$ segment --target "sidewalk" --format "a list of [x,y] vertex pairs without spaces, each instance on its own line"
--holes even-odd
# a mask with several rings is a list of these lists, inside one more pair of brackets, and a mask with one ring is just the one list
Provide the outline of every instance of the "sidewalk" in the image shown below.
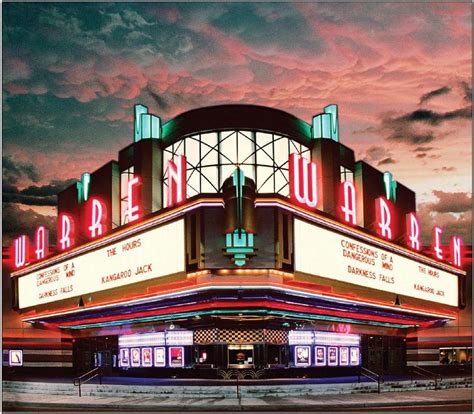
[[82,410],[147,411],[269,411],[275,410],[296,412],[297,411],[323,411],[352,409],[359,409],[363,412],[365,408],[374,407],[403,407],[430,406],[456,404],[472,405],[472,388],[459,388],[434,391],[433,390],[359,394],[329,395],[323,397],[319,396],[248,398],[243,399],[231,398],[196,398],[152,397],[148,398],[141,396],[136,398],[126,397],[100,397],[82,396],[84,397],[17,393],[3,392],[3,410],[7,411],[16,408],[36,410],[50,409],[68,411]]

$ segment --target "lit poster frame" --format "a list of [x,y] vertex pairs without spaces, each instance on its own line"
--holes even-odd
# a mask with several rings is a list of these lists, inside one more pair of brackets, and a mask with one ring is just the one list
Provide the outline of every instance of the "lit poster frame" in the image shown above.
[[[184,365],[184,347],[180,346],[174,346],[168,348],[168,363],[170,367],[183,367]],[[178,359],[174,359],[173,355],[172,355],[175,350],[180,350],[181,359],[180,363]]]
[[154,366],[157,367],[164,367],[166,364],[166,351],[165,347],[155,347],[153,348],[154,358]]
[[311,347],[309,346],[295,346],[294,351],[294,360],[295,366],[310,366],[311,364]]
[[315,365],[318,366],[326,366],[327,363],[326,358],[326,347],[324,346],[315,346]]
[[349,364],[349,347],[344,346],[339,348],[339,365],[342,366],[348,366]]
[[334,346],[331,346],[327,348],[327,356],[328,366],[337,366],[338,364],[338,348]]
[[23,366],[23,350],[9,350],[9,366]]
[[151,367],[153,366],[152,357],[152,348],[150,347],[143,347],[145,348],[141,348],[141,359],[142,367]]
[[360,365],[360,349],[357,347],[351,347],[350,350],[350,365],[352,366],[356,366]]
[[130,352],[129,348],[121,348],[120,351],[120,356],[119,361],[120,367],[129,367],[130,365]]
[[140,348],[131,348],[131,352],[130,350],[131,355],[130,359],[131,363],[131,367],[140,367],[141,354],[140,349]]

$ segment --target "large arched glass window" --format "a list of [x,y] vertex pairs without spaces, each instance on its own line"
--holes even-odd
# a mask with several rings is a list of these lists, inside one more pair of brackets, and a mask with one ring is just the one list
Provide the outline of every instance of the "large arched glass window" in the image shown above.
[[276,134],[252,131],[232,130],[193,135],[185,138],[165,148],[163,156],[165,169],[163,178],[165,203],[167,206],[167,169],[168,161],[177,155],[185,155],[187,160],[187,198],[200,193],[215,193],[220,192],[224,181],[229,177],[238,166],[244,171],[246,176],[256,181],[257,193],[276,193],[289,196],[288,162],[290,153],[297,152],[310,159],[310,152],[308,148],[287,137]]

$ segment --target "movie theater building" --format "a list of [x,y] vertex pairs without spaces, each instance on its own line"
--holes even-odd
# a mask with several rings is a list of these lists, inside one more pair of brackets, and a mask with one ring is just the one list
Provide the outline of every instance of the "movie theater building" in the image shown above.
[[210,377],[228,377],[232,369],[246,369],[250,377],[321,375],[341,375],[362,365],[374,371],[394,372],[425,359],[422,347],[415,345],[433,329],[455,326],[466,299],[463,243],[459,236],[444,234],[441,227],[432,228],[432,245],[428,252],[421,242],[414,192],[395,180],[390,172],[382,172],[354,157],[354,151],[340,143],[337,105],[330,105],[309,124],[278,109],[248,105],[228,105],[200,108],[182,114],[164,124],[143,105],[135,105],[134,141],[120,151],[117,158],[83,177],[58,195],[58,229],[55,249],[50,248],[45,226],[14,239],[12,254],[13,309],[21,320],[22,334],[16,329],[4,346],[4,364],[21,367],[69,367],[79,374],[99,365],[123,375]]

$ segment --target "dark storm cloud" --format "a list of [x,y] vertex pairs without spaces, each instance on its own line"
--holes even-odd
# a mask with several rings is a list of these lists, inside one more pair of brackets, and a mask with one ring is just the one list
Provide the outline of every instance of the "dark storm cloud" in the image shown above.
[[436,112],[434,111],[423,109],[416,110],[400,117],[391,119],[390,122],[399,123],[410,123],[419,122],[435,126],[440,124],[444,122],[459,119],[471,119],[472,115],[472,106],[466,107],[443,113]]
[[383,165],[392,164],[396,163],[397,161],[393,159],[391,152],[387,148],[380,146],[374,145],[367,149],[365,154],[364,161],[371,163],[377,163],[377,166]]
[[420,105],[426,102],[435,97],[447,94],[451,91],[451,87],[445,86],[429,92],[421,96],[420,100],[419,101],[419,105]]
[[154,100],[156,104],[158,109],[162,109],[162,110],[166,111],[169,109],[170,105],[167,100],[163,97],[155,93],[149,88],[145,89],[148,93]]
[[450,167],[442,166],[444,167],[438,168],[433,169],[433,171],[438,172],[452,172],[457,170],[456,168],[452,166]]
[[10,183],[17,183],[19,179],[26,177],[34,182],[38,182],[40,180],[40,176],[39,172],[37,168],[34,164],[28,162],[16,161],[12,157],[7,155],[8,156],[2,156],[2,169],[3,181]]
[[3,245],[4,246],[9,246],[15,237],[21,234],[32,236],[32,230],[41,225],[46,226],[50,233],[50,240],[55,240],[56,234],[56,218],[54,217],[42,215],[30,209],[25,210],[21,209],[18,205],[9,203],[3,203],[2,208]]
[[417,147],[412,151],[417,152],[427,152],[432,150],[436,148],[432,147],[427,147],[419,146],[421,147]]
[[75,179],[70,179],[63,181],[53,180],[49,185],[39,186],[30,186],[24,189],[20,190],[12,183],[4,182],[2,186],[3,196],[3,203],[18,203],[35,206],[53,206],[57,205],[57,194],[68,186],[74,183]]
[[378,162],[377,165],[378,166],[390,164],[395,164],[396,162],[393,158],[389,157],[387,157]]
[[462,192],[447,192],[436,190],[434,190],[433,193],[438,199],[438,201],[434,203],[429,203],[429,207],[432,212],[443,213],[463,213],[471,210],[472,202],[472,198],[468,193]]

